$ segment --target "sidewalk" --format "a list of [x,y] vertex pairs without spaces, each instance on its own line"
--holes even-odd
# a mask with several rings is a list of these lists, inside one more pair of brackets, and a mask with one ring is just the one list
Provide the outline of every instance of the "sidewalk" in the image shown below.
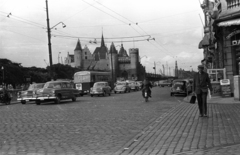
[[158,118],[126,144],[123,148],[116,152],[116,155],[210,155],[214,154],[227,155],[239,155],[240,153],[240,102],[236,102],[231,98],[226,98],[214,97],[208,101],[208,118],[204,117],[199,117],[199,114],[197,104],[191,104],[187,102],[187,98],[177,106],[164,115],[163,115]]
[[[220,96],[212,96],[211,99],[207,98],[207,103],[211,103],[226,104],[240,104],[240,101],[238,101],[234,100],[234,97],[223,98]],[[185,103],[186,102],[189,103],[191,98],[191,95],[190,95],[184,98]],[[196,102],[197,104],[197,99]]]

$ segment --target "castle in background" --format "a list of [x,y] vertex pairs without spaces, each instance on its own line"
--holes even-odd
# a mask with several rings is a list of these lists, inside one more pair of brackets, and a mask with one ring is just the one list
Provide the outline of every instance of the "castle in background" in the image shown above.
[[73,67],[76,67],[84,71],[104,71],[109,72],[113,71],[113,79],[118,80],[128,79],[129,80],[143,80],[143,79],[145,75],[145,67],[140,63],[139,54],[139,49],[137,48],[130,48],[129,51],[129,55],[127,52],[124,48],[122,43],[119,52],[116,49],[113,43],[111,44],[110,49],[107,48],[105,44],[103,35],[102,34],[101,45],[101,46],[96,48],[92,54],[87,46],[85,46],[82,50],[81,44],[79,39],[76,46],[76,47],[74,51],[74,54],[70,54],[68,53],[67,57],[65,59],[65,64],[70,65]]

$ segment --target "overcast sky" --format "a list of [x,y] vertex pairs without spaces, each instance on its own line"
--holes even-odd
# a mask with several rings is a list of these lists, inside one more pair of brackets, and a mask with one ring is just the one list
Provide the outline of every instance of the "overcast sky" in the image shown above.
[[[142,63],[146,68],[148,72],[155,72],[152,68],[155,60],[157,63],[157,73],[161,67],[167,63],[172,69],[175,65],[177,59],[179,67],[188,70],[192,68],[196,70],[197,66],[203,58],[203,50],[197,48],[203,34],[203,28],[200,16],[204,21],[202,9],[201,11],[199,0],[170,0],[166,1],[160,0],[48,0],[49,9],[50,27],[60,22],[62,22],[67,26],[63,29],[61,24],[56,26],[57,30],[52,29],[52,35],[62,35],[75,36],[75,38],[65,38],[58,36],[51,38],[53,63],[58,63],[58,56],[63,59],[67,56],[67,52],[73,54],[79,36],[83,48],[86,44],[92,53],[96,47],[100,46],[100,39],[103,32],[108,48],[113,41],[118,51],[121,40],[126,51],[130,48],[139,48]],[[18,62],[27,67],[33,66],[42,67],[46,67],[45,59],[48,64],[49,62],[48,42],[47,38],[46,5],[46,0],[0,0],[0,57],[9,59],[15,62]],[[154,40],[147,41],[147,36],[143,37],[131,38],[134,36],[143,36],[150,35]],[[99,44],[92,44],[88,41],[93,41],[95,37]],[[107,39],[110,38],[120,38],[123,37],[131,37],[129,38],[115,39]],[[5,17],[11,12],[10,18]]]

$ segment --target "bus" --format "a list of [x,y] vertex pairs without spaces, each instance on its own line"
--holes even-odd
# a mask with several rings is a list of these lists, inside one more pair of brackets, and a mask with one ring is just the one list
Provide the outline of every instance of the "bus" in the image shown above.
[[109,82],[110,84],[111,80],[111,76],[110,72],[105,72],[89,71],[79,71],[74,74],[74,82],[76,89],[82,91],[82,95],[90,92],[90,88],[94,86],[92,85],[96,82],[102,81]]

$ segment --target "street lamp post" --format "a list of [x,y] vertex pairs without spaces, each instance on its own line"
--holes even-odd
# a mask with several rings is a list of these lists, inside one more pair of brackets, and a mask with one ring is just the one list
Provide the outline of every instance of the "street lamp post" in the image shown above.
[[53,81],[52,65],[52,56],[51,41],[51,29],[52,29],[58,25],[58,24],[62,23],[64,29],[66,26],[63,22],[61,22],[57,23],[57,24],[50,28],[49,18],[48,5],[48,0],[46,0],[46,7],[47,21],[47,26],[48,40],[49,57],[50,69],[50,76]]

